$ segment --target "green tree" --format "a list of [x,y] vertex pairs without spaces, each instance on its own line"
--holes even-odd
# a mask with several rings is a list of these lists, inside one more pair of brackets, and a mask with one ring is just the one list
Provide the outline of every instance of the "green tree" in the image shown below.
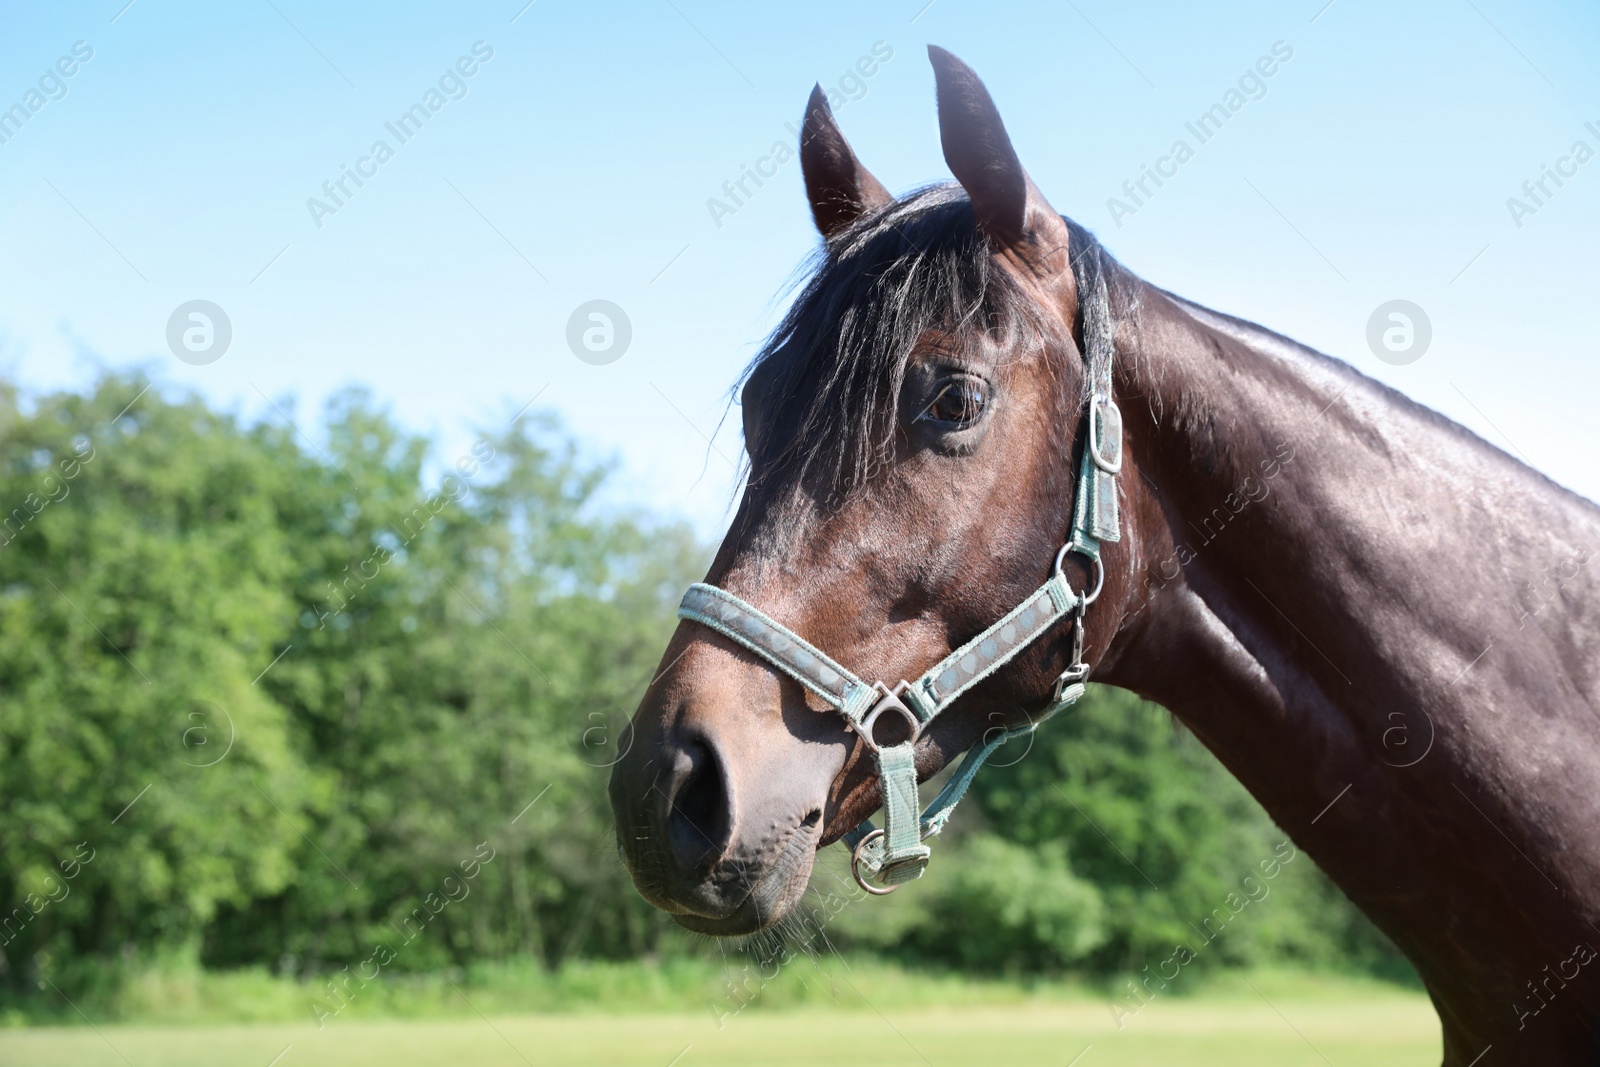
[[387,942],[400,969],[420,969],[528,952],[552,964],[573,953],[624,955],[651,950],[658,933],[613,856],[604,767],[672,624],[672,602],[701,553],[685,528],[656,524],[600,502],[606,470],[583,462],[555,425],[531,415],[481,438],[461,456],[433,457],[425,440],[402,432],[360,392],[338,397],[326,415],[327,446],[311,446],[285,424],[244,425],[191,399],[168,400],[140,379],[107,378],[89,395],[49,395],[24,414],[12,392],[0,397],[0,498],[13,506],[0,528],[0,899],[12,906],[0,964],[13,992],[47,978],[69,988],[108,974],[107,961],[160,953],[199,954],[212,965],[264,963],[300,972],[340,971]]
[[[25,415],[10,394],[0,415],[0,498],[6,509],[0,571],[0,898],[6,908],[4,980],[30,986],[56,962],[68,981],[74,960],[113,956],[136,946],[189,943],[220,906],[278,890],[291,880],[300,839],[272,808],[297,809],[313,782],[294,753],[288,716],[252,680],[271,659],[294,613],[287,587],[294,555],[274,517],[273,498],[307,468],[285,435],[262,428],[249,432],[194,401],[165,403],[136,380],[108,379],[91,396],[49,395]],[[224,771],[200,766],[225,747],[237,735]],[[67,881],[61,863],[79,853],[92,857]]]
[[[90,992],[157,956],[328,978],[323,1011],[359,994],[372,969],[422,971],[523,957],[554,968],[575,957],[626,959],[697,950],[639,898],[617,858],[605,786],[611,761],[674,624],[675,601],[706,555],[688,531],[607,502],[607,467],[589,462],[554,421],[524,414],[448,456],[400,428],[363,392],[342,393],[325,410],[315,444],[281,416],[253,424],[128,376],[109,376],[90,390],[23,399],[0,388],[0,935],[0,1002]],[[1278,848],[1284,836],[1230,775],[1162,710],[1098,687],[1070,712],[1043,728],[1024,758],[985,770],[926,878],[887,900],[855,903],[827,921],[827,945],[892,953],[909,962],[1009,973],[1130,974],[1204,938],[1203,966],[1292,961],[1405,975],[1410,969],[1303,856],[1283,865],[1266,896],[1207,938],[1206,922]],[[849,884],[838,849],[819,864],[819,885]]]

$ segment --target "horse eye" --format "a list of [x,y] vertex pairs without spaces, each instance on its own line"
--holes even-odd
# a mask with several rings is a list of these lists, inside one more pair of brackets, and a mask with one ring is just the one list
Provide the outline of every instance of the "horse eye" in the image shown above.
[[983,383],[969,379],[962,379],[945,384],[919,418],[960,427],[972,425],[981,417],[987,402],[987,393]]

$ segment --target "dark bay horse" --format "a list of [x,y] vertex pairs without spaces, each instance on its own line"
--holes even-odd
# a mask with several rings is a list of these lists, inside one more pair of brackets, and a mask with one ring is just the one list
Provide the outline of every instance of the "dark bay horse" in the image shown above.
[[[1125,415],[1125,454],[1116,484],[1122,538],[1103,547],[1103,590],[1085,616],[1084,654],[1097,681],[1131,690],[1173,711],[1416,965],[1442,1018],[1446,1065],[1594,1063],[1600,1002],[1600,664],[1600,511],[1449,421],[1338,362],[1255,325],[1199,307],[1136,278],[1048,205],[1020,164],[986,88],[959,59],[933,48],[943,153],[958,182],[894,199],[859,163],[816,93],[802,132],[801,163],[813,215],[826,241],[820,267],[746,377],[741,399],[750,478],[708,578],[867,678],[913,678],[1000,619],[1038,588],[1071,526],[1085,432],[1085,257],[1101,264],[1117,354],[1111,388]],[[634,719],[635,736],[610,783],[620,843],[640,891],[689,930],[745,934],[778,922],[803,894],[817,849],[837,840],[880,805],[880,778],[864,740],[812,692],[711,627],[681,624]],[[915,773],[930,777],[996,726],[1026,725],[1072,658],[1065,620],[955,702],[914,741]],[[1067,559],[1074,590],[1095,580],[1082,558]]]

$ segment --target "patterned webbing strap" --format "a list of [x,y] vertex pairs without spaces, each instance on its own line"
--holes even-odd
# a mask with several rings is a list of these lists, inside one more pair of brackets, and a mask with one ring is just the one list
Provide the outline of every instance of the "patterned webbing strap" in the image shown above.
[[[934,805],[919,817],[914,745],[918,733],[898,744],[880,746],[873,737],[868,716],[888,689],[869,685],[793,631],[735,595],[706,583],[696,583],[687,590],[677,612],[680,617],[706,626],[755,653],[809,689],[846,718],[874,752],[883,784],[885,828],[878,848],[868,850],[862,861],[869,870],[882,871],[889,885],[919,876],[930,854],[921,838],[939,833],[987,754],[1010,737],[1031,731],[1036,723],[997,734],[967,756],[960,772]],[[1057,572],[1015,609],[895,694],[924,726],[970,688],[1005,665],[1079,605],[1063,574]],[[875,829],[868,821],[854,831],[852,846]]]
[[857,726],[873,702],[874,689],[798,635],[740,598],[717,587],[703,583],[694,583],[686,592],[677,611],[679,617],[705,625],[758,654],[808,688]]

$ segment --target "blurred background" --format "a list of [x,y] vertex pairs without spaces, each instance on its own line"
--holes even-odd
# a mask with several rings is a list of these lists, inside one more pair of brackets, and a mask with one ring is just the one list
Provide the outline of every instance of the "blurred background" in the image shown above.
[[0,10],[0,972],[0,1063],[537,1062],[806,1062],[839,1042],[882,1041],[881,1062],[965,1062],[1003,1047],[1020,1062],[1425,1062],[1438,1056],[1437,1026],[1409,968],[1208,754],[1161,710],[1099,690],[1010,767],[988,771],[927,879],[884,901],[861,901],[833,848],[818,869],[812,908],[782,932],[735,945],[691,938],[639,901],[616,858],[604,785],[624,726],[663,648],[681,587],[700,576],[738,494],[742,446],[729,388],[782,313],[817,246],[793,149],[806,94],[820,82],[861,158],[895,192],[944,179],[925,44],[948,46],[986,78],[1028,170],[1050,199],[1151,282],[1318,347],[1459,421],[1567,487],[1600,496],[1592,310],[1600,213],[1600,12],[1579,3],[1420,2],[974,4],[953,0],[773,7],[674,0],[625,5],[517,1],[442,5],[110,0]]

